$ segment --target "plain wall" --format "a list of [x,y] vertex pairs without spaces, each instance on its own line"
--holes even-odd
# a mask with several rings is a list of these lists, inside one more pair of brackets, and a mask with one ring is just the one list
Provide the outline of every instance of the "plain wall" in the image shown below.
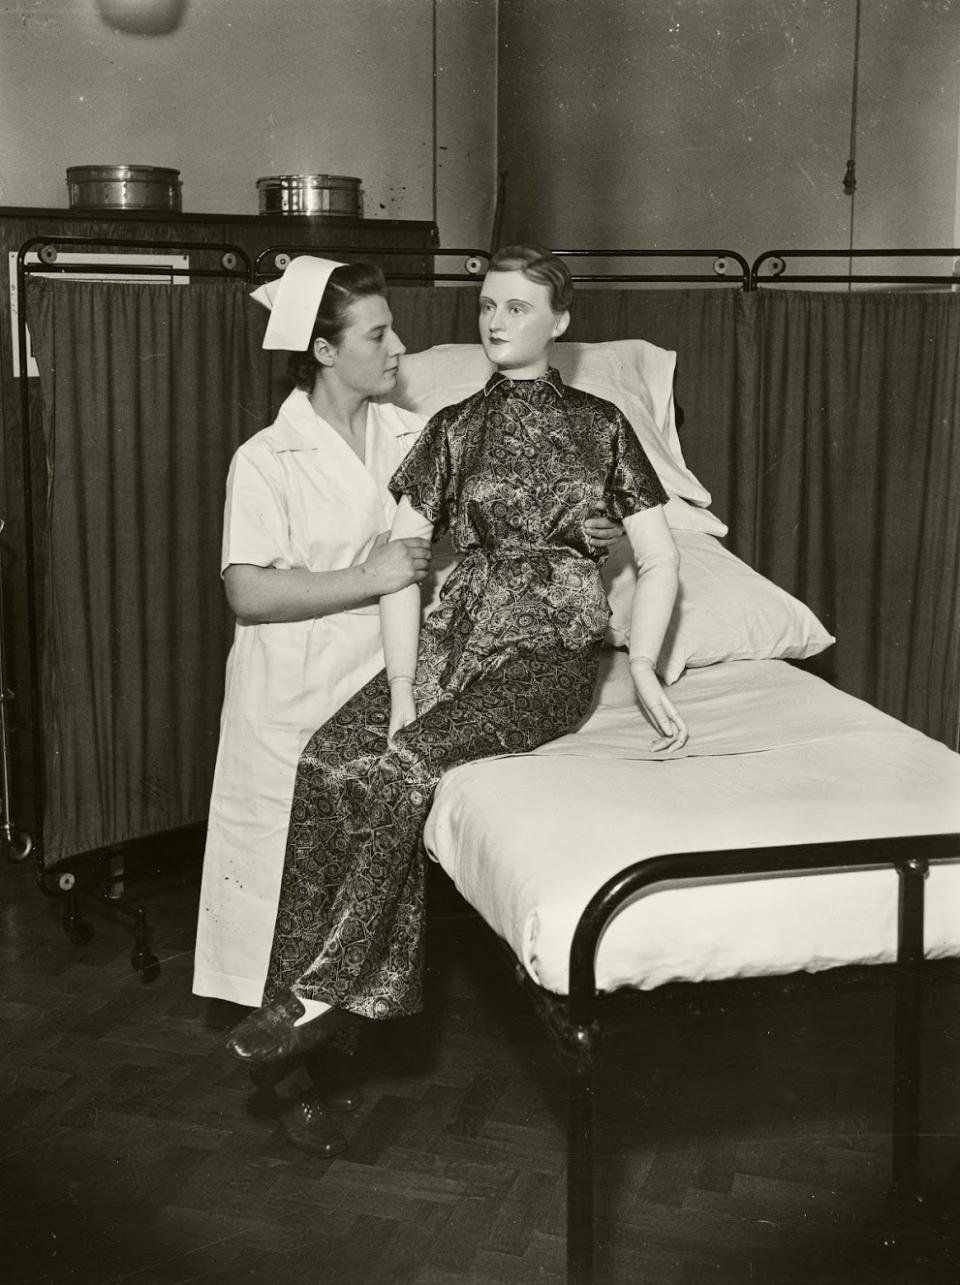
[[[486,247],[492,235],[497,169],[507,173],[502,240],[533,239],[563,245],[729,246],[750,255],[774,246],[847,246],[852,202],[841,190],[849,142],[855,4],[847,0],[669,0],[316,0],[186,0],[183,20],[171,35],[144,36],[119,33],[101,20],[95,0],[25,0],[0,8],[0,205],[64,207],[68,165],[129,163],[167,165],[181,170],[185,211],[256,213],[256,178],[286,172],[321,172],[362,178],[368,218],[437,219],[442,243]],[[960,6],[949,0],[867,0],[863,5],[855,239],[857,245],[950,245],[958,236]]]
[[[508,175],[502,239],[609,248],[723,246],[754,255],[776,247],[847,247],[852,205],[842,186],[849,150],[855,11],[854,0],[674,0],[656,5],[620,0],[502,0],[499,86],[500,166]],[[950,246],[955,238],[960,90],[960,6],[949,0],[864,0],[861,37],[855,242],[859,246]]]
[[[116,31],[103,20],[94,0],[29,0],[0,8],[0,204],[60,208],[67,206],[66,168],[73,165],[142,164],[179,168],[185,212],[258,213],[257,178],[286,173],[327,173],[361,178],[369,218],[428,220],[439,217],[443,239],[488,237],[494,197],[496,0],[301,0],[187,0],[181,22],[170,34],[144,35]],[[434,31],[437,38],[437,91],[434,97]]]
[[438,223],[443,246],[488,249],[492,235],[496,193],[497,27],[497,0],[437,0],[436,13],[437,49],[437,156],[436,175]]

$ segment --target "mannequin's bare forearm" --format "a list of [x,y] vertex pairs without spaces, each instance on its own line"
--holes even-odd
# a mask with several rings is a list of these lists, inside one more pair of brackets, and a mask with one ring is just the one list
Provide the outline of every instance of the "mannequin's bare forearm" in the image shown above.
[[417,666],[421,607],[420,592],[415,585],[380,598],[380,621],[386,673],[391,684],[405,682],[412,685]]
[[[415,584],[398,591],[382,596],[380,600],[381,633],[387,677],[392,682],[413,682],[417,665],[421,604],[420,594]],[[391,528],[389,542],[413,538],[431,540],[434,526],[420,513],[412,507],[406,496],[400,500]]]
[[630,645],[630,660],[648,660],[653,666],[658,659],[673,611],[679,586],[679,554],[664,517],[662,508],[658,507],[628,517],[624,523],[633,551],[637,567],[637,581],[632,603]]
[[638,569],[637,582],[632,601],[630,642],[629,651],[631,661],[648,660],[654,667],[660,654],[675,602],[678,588],[678,571],[676,565],[665,559],[646,563]]
[[[398,732],[416,720],[417,713],[413,690],[418,658],[421,611],[420,592],[415,584],[380,598],[381,635],[390,694],[390,716],[388,728],[388,743],[392,744]],[[433,525],[419,512],[412,507],[407,497],[402,496],[391,527],[390,543],[406,538],[432,540]]]

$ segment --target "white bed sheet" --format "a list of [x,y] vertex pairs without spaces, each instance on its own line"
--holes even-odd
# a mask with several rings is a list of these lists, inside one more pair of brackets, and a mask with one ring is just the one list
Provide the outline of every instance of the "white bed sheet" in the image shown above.
[[[556,993],[567,993],[570,942],[578,919],[590,896],[611,876],[636,860],[659,854],[914,834],[960,832],[960,754],[783,661],[738,661],[687,672],[669,692],[691,726],[690,750],[668,762],[650,751],[651,734],[634,701],[624,654],[612,652],[594,708],[579,730],[529,755],[507,756],[458,767],[441,780],[425,831],[427,847],[465,897],[510,946],[535,981]],[[648,989],[673,981],[702,981],[893,961],[896,950],[898,876],[889,870],[717,881],[672,887],[639,896],[619,913],[600,940],[597,985],[607,991],[626,985]],[[929,958],[960,955],[960,862],[934,865],[926,884],[925,950]]]

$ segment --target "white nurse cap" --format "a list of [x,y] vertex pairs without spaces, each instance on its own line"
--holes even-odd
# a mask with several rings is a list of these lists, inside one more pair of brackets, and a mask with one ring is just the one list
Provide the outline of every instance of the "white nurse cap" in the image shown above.
[[250,296],[271,311],[262,345],[263,349],[280,349],[295,352],[305,351],[308,347],[319,307],[330,276],[335,269],[345,265],[335,261],[304,255],[292,259],[279,279],[263,284]]

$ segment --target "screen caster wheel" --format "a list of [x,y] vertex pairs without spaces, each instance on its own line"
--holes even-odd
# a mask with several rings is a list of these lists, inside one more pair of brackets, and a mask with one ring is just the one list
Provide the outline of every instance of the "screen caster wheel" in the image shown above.
[[26,832],[13,827],[6,827],[2,842],[7,848],[7,856],[9,861],[18,862],[23,860],[32,852],[33,844],[31,836]]
[[75,918],[65,913],[63,925],[64,930],[74,945],[79,947],[87,945],[92,939],[94,935],[94,928],[88,921]]

